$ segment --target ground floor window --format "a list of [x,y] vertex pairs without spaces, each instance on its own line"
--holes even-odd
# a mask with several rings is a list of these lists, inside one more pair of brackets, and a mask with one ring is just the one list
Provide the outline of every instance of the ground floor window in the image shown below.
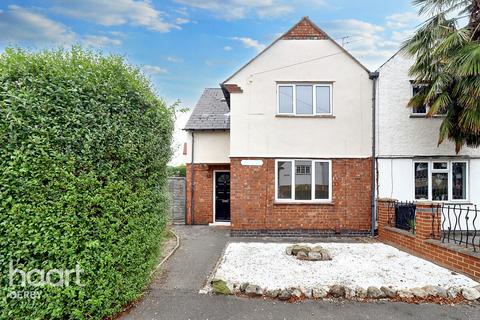
[[418,200],[447,201],[467,201],[468,187],[468,161],[436,161],[414,161],[415,199]]
[[297,201],[326,202],[330,201],[332,189],[331,184],[331,161],[327,160],[305,160],[301,159],[297,160],[286,159],[284,160],[276,160],[276,200],[279,201],[293,202]]

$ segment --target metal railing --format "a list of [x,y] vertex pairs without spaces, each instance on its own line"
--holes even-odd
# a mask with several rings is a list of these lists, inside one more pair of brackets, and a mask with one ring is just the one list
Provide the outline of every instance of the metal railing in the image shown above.
[[[463,245],[467,248],[471,247],[475,253],[480,247],[480,211],[476,205],[448,204],[443,204],[438,206],[441,211],[441,242],[454,243],[459,245]],[[435,228],[435,223],[432,219],[432,234]]]

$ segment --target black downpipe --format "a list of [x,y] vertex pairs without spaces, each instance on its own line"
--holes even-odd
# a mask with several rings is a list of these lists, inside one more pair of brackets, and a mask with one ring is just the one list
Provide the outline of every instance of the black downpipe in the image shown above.
[[379,76],[379,72],[371,72],[370,75],[370,79],[373,80],[372,91],[372,164],[371,169],[372,173],[371,196],[371,236],[373,237],[375,234],[376,210],[375,200],[376,174],[376,113],[376,90],[377,80]]
[[190,191],[191,189],[190,198],[190,206],[191,220],[191,224],[194,225],[194,209],[195,205],[194,200],[194,143],[194,132],[192,129],[191,133],[192,135],[192,139],[191,158],[191,182]]

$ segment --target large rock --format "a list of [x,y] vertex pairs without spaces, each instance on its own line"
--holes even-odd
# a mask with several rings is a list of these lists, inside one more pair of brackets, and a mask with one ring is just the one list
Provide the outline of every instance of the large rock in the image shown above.
[[367,296],[368,298],[377,299],[383,298],[385,297],[385,293],[381,291],[381,290],[376,287],[372,286],[369,286],[367,290]]
[[356,298],[355,297],[356,295],[356,291],[354,289],[347,287],[345,287],[345,298],[350,299]]
[[303,245],[294,245],[290,247],[287,247],[287,251],[286,249],[287,255],[289,251],[290,253],[290,254],[295,256],[299,253],[298,252],[302,251],[306,253],[307,253],[311,251],[311,248],[307,246]]
[[360,287],[356,287],[355,289],[355,293],[356,297],[363,299],[367,297],[367,290],[363,289],[365,288]]
[[436,296],[444,298],[447,298],[447,290],[439,286],[433,286],[429,285],[422,288],[429,296]]
[[396,296],[397,292],[396,290],[391,287],[382,286],[380,289],[385,295],[388,298],[392,298]]
[[302,296],[302,291],[299,289],[295,288],[294,290],[293,288],[291,295],[296,298],[301,298]]
[[233,286],[233,291],[232,289],[233,294],[240,294],[241,292],[241,285],[238,283],[234,283]]
[[400,298],[406,299],[413,298],[414,296],[412,292],[408,290],[404,289],[400,290],[397,293]]
[[279,295],[281,291],[279,290],[269,290],[266,292],[266,296],[272,298],[277,298]]
[[330,287],[329,293],[335,298],[341,298],[345,297],[345,292],[346,294],[345,287],[341,285],[334,285]]
[[263,291],[259,286],[250,284],[245,288],[245,294],[246,294],[250,296],[258,296],[263,294]]
[[232,292],[225,281],[220,279],[215,279],[211,281],[212,288],[214,293],[217,294],[229,295],[233,293]]
[[307,260],[309,259],[307,253],[303,251],[299,251],[296,255],[296,258],[300,260]]
[[278,296],[278,299],[283,300],[283,301],[288,300],[290,299],[292,295],[290,290],[286,289],[283,289]]
[[480,292],[476,289],[474,288],[464,287],[461,292],[463,297],[467,300],[471,301],[475,300],[480,299]]
[[304,287],[301,287],[300,290],[305,297],[309,299],[313,298],[312,297],[312,289]]
[[455,299],[461,292],[461,289],[457,287],[449,287],[451,288],[447,289],[447,297],[451,299]]
[[313,298],[318,299],[322,299],[326,297],[328,293],[328,290],[324,288],[315,288],[312,290],[312,294]]
[[310,252],[309,252],[307,256],[308,256],[308,260],[313,261],[321,261],[322,259],[322,254],[318,252],[314,252],[312,251]]
[[420,288],[414,288],[410,289],[410,292],[416,297],[422,298],[426,298],[428,295],[426,291],[424,289]]
[[297,259],[301,260],[318,261],[331,260],[331,256],[329,252],[325,249],[320,246],[316,246],[312,248],[306,245],[301,245],[295,244],[297,245],[288,246],[285,251],[287,255],[293,255],[297,257]]
[[326,249],[320,246],[316,246],[311,249],[311,252],[319,253],[321,256],[321,260],[324,261],[332,260],[330,252]]

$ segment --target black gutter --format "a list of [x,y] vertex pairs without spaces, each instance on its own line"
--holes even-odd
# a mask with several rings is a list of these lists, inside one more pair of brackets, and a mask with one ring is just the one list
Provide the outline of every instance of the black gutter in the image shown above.
[[379,71],[375,72],[371,72],[369,76],[370,79],[373,80],[372,89],[372,164],[371,171],[372,175],[371,194],[371,236],[375,236],[376,212],[375,198],[376,192],[375,194],[376,182],[376,90],[377,80],[379,76]]

